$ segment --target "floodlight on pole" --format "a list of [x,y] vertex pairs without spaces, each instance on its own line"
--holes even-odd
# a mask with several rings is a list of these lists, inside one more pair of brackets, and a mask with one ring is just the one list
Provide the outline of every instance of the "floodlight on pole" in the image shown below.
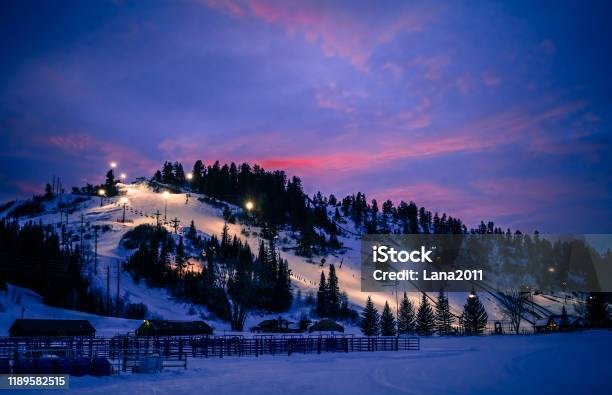
[[126,207],[129,201],[130,200],[126,197],[122,197],[120,200],[120,202],[123,206],[123,210],[122,223],[125,223],[125,219]]
[[121,180],[124,181],[126,180],[127,176],[127,174],[125,173],[121,173],[120,176]]
[[187,173],[186,175],[186,179],[190,181],[193,179],[193,174],[191,173]]
[[100,207],[104,206],[103,205],[103,199],[106,194],[106,191],[104,189],[100,189],[98,190],[98,194],[100,197]]
[[110,167],[114,169],[115,168],[117,167],[117,163],[113,161],[111,162],[110,163]]

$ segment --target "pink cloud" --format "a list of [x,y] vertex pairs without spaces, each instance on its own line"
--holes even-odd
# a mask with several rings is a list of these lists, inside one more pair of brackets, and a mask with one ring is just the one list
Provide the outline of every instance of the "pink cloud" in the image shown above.
[[490,87],[500,85],[502,81],[500,76],[492,72],[486,72],[482,74],[482,80],[485,85]]
[[30,194],[32,195],[37,194],[42,194],[44,191],[44,184],[40,183],[25,181],[14,181],[10,183],[22,194]]
[[376,47],[389,41],[400,31],[418,31],[422,30],[424,23],[431,19],[431,12],[426,13],[419,10],[400,11],[392,15],[380,15],[377,23],[369,23],[365,17],[359,17],[357,13],[341,9],[332,3],[327,3],[322,7],[309,2],[298,3],[294,2],[267,0],[224,1],[218,0],[202,0],[203,4],[209,7],[232,17],[239,18],[250,16],[270,24],[281,26],[290,35],[300,34],[309,42],[318,44],[326,56],[347,59],[358,69],[367,72],[369,59]]
[[45,136],[42,140],[43,143],[54,147],[72,153],[79,153],[86,150],[91,149],[93,145],[93,141],[91,137],[86,135],[73,134],[69,135],[61,135]]
[[[385,134],[383,130],[378,136],[387,136],[370,143],[362,148],[344,149],[322,148],[306,155],[287,156],[278,154],[288,142],[278,143],[274,148],[264,152],[254,149],[249,149],[253,154],[246,156],[242,150],[265,141],[273,141],[274,139],[261,139],[232,147],[224,145],[214,147],[214,158],[225,159],[241,154],[239,159],[261,164],[265,167],[284,169],[303,175],[321,175],[330,171],[345,173],[357,172],[364,169],[389,165],[395,161],[419,159],[460,153],[475,152],[493,149],[507,144],[531,142],[535,132],[541,124],[573,113],[584,106],[584,103],[569,103],[534,114],[517,111],[503,113],[471,123],[435,133],[416,135],[409,139],[402,139],[401,135]],[[420,121],[421,114],[406,113],[405,116],[414,121],[413,127],[425,125],[429,122],[426,116]],[[429,104],[425,101],[420,104],[421,109],[428,108]],[[352,134],[352,139],[359,137],[359,134]],[[540,152],[547,153],[542,147]]]
[[395,63],[391,62],[388,62],[383,65],[383,70],[389,71],[396,79],[400,78],[403,72],[403,70],[400,66]]
[[437,81],[441,79],[445,68],[450,62],[449,56],[445,55],[437,55],[429,57],[418,56],[412,61],[412,65],[422,68],[424,71],[423,77],[427,80],[433,81]]
[[118,163],[124,170],[136,171],[142,174],[152,173],[159,165],[136,151],[125,146],[118,142],[95,138],[91,135],[86,133],[75,133],[64,135],[39,135],[34,137],[33,140],[36,144],[57,149],[69,155],[78,157],[78,160],[87,163],[105,163],[101,166],[106,166],[109,162],[114,161]]
[[318,106],[325,109],[330,109],[346,113],[351,113],[355,111],[354,105],[361,99],[367,98],[367,94],[361,91],[355,90],[349,90],[338,88],[334,81],[323,87],[319,87],[316,89],[315,100]]

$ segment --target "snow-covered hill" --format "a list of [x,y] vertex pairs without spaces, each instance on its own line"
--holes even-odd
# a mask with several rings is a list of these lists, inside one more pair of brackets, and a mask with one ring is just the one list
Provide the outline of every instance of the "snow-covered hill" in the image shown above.
[[[122,223],[123,207],[120,198],[104,199],[101,206],[99,198],[68,194],[62,196],[62,202],[70,207],[67,219],[57,210],[59,197],[44,203],[44,211],[39,215],[28,218],[20,218],[20,222],[33,221],[59,226],[64,223],[67,231],[77,236],[82,230],[84,247],[93,252],[93,225],[99,225],[97,249],[98,255],[97,267],[91,262],[87,268],[94,285],[106,290],[108,279],[109,293],[114,296],[117,292],[117,274],[119,278],[120,294],[127,296],[132,303],[144,302],[147,306],[150,314],[167,319],[192,319],[202,317],[213,323],[217,330],[229,330],[229,324],[214,319],[204,308],[177,301],[164,290],[148,288],[144,283],[137,284],[124,272],[118,273],[118,263],[123,261],[133,252],[120,245],[120,241],[127,231],[141,224],[155,224],[157,211],[162,222],[166,216],[166,227],[169,232],[175,232],[170,221],[176,218],[179,222],[178,233],[186,229],[192,221],[203,235],[220,235],[225,223],[221,209],[198,199],[199,195],[192,193],[173,193],[166,195],[154,191],[144,183],[118,184],[127,200],[125,213],[126,221]],[[282,257],[288,261],[294,287],[306,295],[310,292],[316,293],[321,271],[328,271],[328,264],[335,264],[341,290],[346,292],[353,306],[364,306],[368,294],[360,291],[360,254],[358,233],[347,220],[345,235],[338,238],[346,248],[334,255],[326,256],[324,265],[319,264],[322,257],[309,260],[294,254],[295,242],[289,231],[280,231],[278,242]],[[1,302],[5,307],[0,324],[0,335],[6,333],[8,324],[21,315],[21,305],[25,306],[25,316],[31,318],[52,317],[70,317],[77,313],[40,306],[40,301],[28,291],[11,288],[9,293],[23,292],[20,305],[13,300],[11,295],[5,295]],[[249,243],[253,251],[257,250],[260,239],[258,228],[239,224],[228,224],[230,234],[236,235]],[[92,320],[103,330],[134,330],[138,323],[126,320],[104,318]],[[503,319],[498,300],[492,294],[481,292],[480,296],[491,319]],[[386,300],[394,307],[396,299],[395,290],[390,288],[389,292],[371,294],[375,303],[381,307]],[[458,315],[466,299],[466,293],[450,293],[449,298],[452,312]],[[554,312],[560,312],[563,298],[539,298],[537,302]],[[294,306],[288,314],[291,318],[299,318],[299,306]],[[247,321],[247,328],[262,318],[252,315]],[[410,293],[411,301],[418,306],[420,294]],[[199,263],[197,259],[190,259],[191,269],[197,271]],[[241,208],[228,205],[233,212],[240,212]],[[10,213],[8,209],[0,214],[0,218]],[[76,243],[81,238],[75,237]]]

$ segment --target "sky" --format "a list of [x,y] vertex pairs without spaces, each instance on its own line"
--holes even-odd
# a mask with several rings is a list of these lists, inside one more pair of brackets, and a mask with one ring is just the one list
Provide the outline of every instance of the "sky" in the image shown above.
[[180,161],[189,169],[195,160],[256,163],[301,177],[306,191],[344,196],[362,190],[369,198],[414,201],[420,206],[461,218],[470,226],[492,219],[500,227],[550,233],[612,233],[612,144],[611,63],[612,7],[605,2],[553,1],[466,2],[229,0],[45,2],[4,0],[0,28],[0,202],[37,193],[57,174],[67,187],[101,182],[111,160],[131,178],[151,175],[165,160]]

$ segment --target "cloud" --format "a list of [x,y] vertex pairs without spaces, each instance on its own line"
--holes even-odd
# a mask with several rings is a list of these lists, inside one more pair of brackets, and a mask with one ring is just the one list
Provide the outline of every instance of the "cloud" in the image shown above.
[[384,64],[382,69],[387,71],[391,73],[396,79],[398,79],[402,76],[403,70],[400,66],[395,63],[391,62],[388,62]]
[[539,49],[543,52],[548,55],[551,55],[555,53],[557,49],[555,44],[552,40],[548,39],[542,41],[539,45]]
[[435,55],[430,57],[423,56],[419,56],[414,59],[411,63],[413,65],[423,69],[424,70],[423,79],[431,81],[437,81],[442,79],[443,74],[444,70],[450,63],[450,57],[447,55]]
[[90,136],[77,134],[70,134],[66,135],[61,135],[43,136],[39,141],[44,144],[48,145],[73,154],[78,154],[84,151],[91,149],[94,144],[93,140]]
[[367,72],[369,59],[378,46],[388,42],[399,32],[414,32],[421,31],[425,23],[432,19],[432,11],[425,12],[414,7],[410,9],[396,9],[391,13],[379,12],[376,20],[372,21],[368,12],[359,11],[359,7],[344,8],[337,4],[330,2],[321,3],[313,2],[297,2],[266,0],[247,0],[243,1],[231,0],[202,0],[202,3],[210,8],[235,18],[243,19],[248,16],[264,22],[282,27],[291,36],[299,34],[309,42],[318,44],[326,56],[346,59],[359,70]]
[[335,82],[331,82],[325,86],[316,88],[315,99],[317,105],[321,108],[334,110],[346,113],[351,113],[355,111],[355,105],[358,101],[367,97],[367,94],[358,90],[347,90],[338,88]]
[[492,72],[484,72],[481,77],[484,84],[489,87],[496,86],[501,84],[502,80],[500,76]]

